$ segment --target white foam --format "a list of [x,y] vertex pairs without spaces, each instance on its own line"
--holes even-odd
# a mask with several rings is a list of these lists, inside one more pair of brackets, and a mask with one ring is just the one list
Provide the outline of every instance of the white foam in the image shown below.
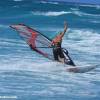
[[17,2],[20,1],[24,1],[22,0],[13,0]]
[[79,6],[88,7],[100,9],[100,5],[82,5],[84,4],[81,5]]
[[100,9],[100,5],[99,5],[95,7],[98,9]]
[[23,40],[19,40],[19,41],[16,39],[12,39],[4,38],[0,38],[0,45],[2,49],[2,46],[6,46],[4,47],[8,46],[6,47],[11,46],[15,46],[13,47],[18,46],[22,46],[26,47],[27,46]]
[[100,15],[100,14],[91,14],[83,12],[78,9],[75,9],[71,8],[71,11],[57,11],[59,12],[55,11],[42,12],[36,11],[38,12],[32,12],[32,14],[36,15],[49,16],[59,16],[67,14],[74,14],[80,16],[88,16],[99,17]]
[[[91,14],[83,12],[78,8],[70,8],[71,11],[69,11],[73,14],[80,16],[88,16],[99,17],[100,15],[100,14],[93,14],[89,13]],[[98,9],[99,9],[99,8],[98,7]]]
[[58,16],[66,14],[69,14],[71,12],[67,12],[63,11],[57,12],[50,11],[48,12],[31,12],[35,15],[39,15],[46,16]]
[[91,14],[80,11],[76,10],[78,11],[75,11],[71,12],[79,16],[88,16],[99,17],[100,15],[100,14]]
[[56,2],[51,2],[41,1],[41,3],[45,3],[46,5],[46,3],[51,4],[53,4],[56,5],[60,3]]
[[64,39],[64,45],[68,46],[66,47],[70,46],[70,48],[72,48],[76,50],[83,51],[81,52],[86,52],[94,54],[98,54],[99,56],[100,52],[99,51],[100,47],[99,49],[100,45],[99,42],[100,44],[100,34],[92,30],[82,30],[72,29],[68,32],[69,36],[68,34],[69,41],[65,41]]
[[[0,70],[6,70],[4,71],[9,70],[21,70],[25,71],[23,70],[28,71],[43,72],[53,72],[56,71],[54,72],[61,70],[59,71],[63,70],[63,68],[59,63],[53,62],[49,61],[51,62],[46,61],[46,59],[41,60],[43,59],[35,56],[34,54],[33,58],[30,54],[31,53],[25,55],[29,57],[26,58],[24,55],[21,55],[19,52],[20,55],[19,56],[15,55],[16,56],[12,55],[7,55],[4,57],[3,55],[0,63],[1,68],[0,66]],[[22,60],[22,56],[23,56],[24,56],[23,59]]]

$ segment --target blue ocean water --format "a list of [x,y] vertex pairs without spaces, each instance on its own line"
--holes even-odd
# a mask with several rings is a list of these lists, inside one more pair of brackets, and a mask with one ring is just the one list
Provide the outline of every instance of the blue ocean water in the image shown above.
[[[46,1],[50,1],[57,2],[55,1],[60,2],[65,2],[77,4],[87,4],[100,5],[100,0],[46,0]],[[45,1],[45,0],[44,0],[44,1]]]
[[53,36],[58,32],[63,30],[64,25],[64,21],[67,21],[68,25],[68,30],[64,37],[62,46],[69,50],[69,52],[72,58],[78,66],[84,66],[89,65],[100,64],[100,6],[90,5],[74,5],[62,3],[54,2],[50,2],[35,0],[9,0],[3,1],[1,0],[0,3],[0,97],[1,99],[5,97],[9,100],[11,100],[11,98],[21,100],[100,100],[100,67],[96,68],[96,69],[86,73],[78,73],[78,74],[66,72],[66,68],[61,64],[53,62],[30,50],[30,49],[26,44],[19,36],[16,32],[9,27],[9,25],[23,23],[36,29],[46,35]]

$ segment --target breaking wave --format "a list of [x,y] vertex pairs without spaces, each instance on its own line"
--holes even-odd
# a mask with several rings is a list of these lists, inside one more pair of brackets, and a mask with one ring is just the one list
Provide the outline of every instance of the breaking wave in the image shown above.
[[58,12],[54,12],[51,11],[47,12],[31,12],[35,15],[39,15],[46,16],[58,16],[66,14],[69,14],[71,12],[62,11]]
[[60,12],[54,11],[42,12],[38,11],[36,12],[32,12],[33,15],[37,15],[48,16],[59,16],[69,14],[74,14],[78,16],[89,16],[96,17],[100,17],[100,14],[93,14],[89,13],[91,14],[84,12],[83,12],[78,9],[72,9],[69,11],[58,11]]

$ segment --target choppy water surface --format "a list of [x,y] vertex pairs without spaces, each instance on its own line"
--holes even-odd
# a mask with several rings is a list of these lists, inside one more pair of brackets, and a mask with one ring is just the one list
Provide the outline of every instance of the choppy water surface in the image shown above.
[[65,35],[63,42],[63,47],[68,49],[72,58],[73,58],[77,65],[82,66],[88,65],[99,64],[100,60],[100,6],[88,5],[71,5],[55,2],[48,2],[33,0],[35,1],[27,0],[6,0],[6,2],[0,0],[0,57],[0,96],[16,96],[16,99],[21,100],[25,99],[26,100],[99,100],[100,98],[99,93],[100,95],[100,69],[99,67],[87,73],[77,74],[70,73],[66,72],[65,67],[58,63],[49,60],[41,56],[30,50],[26,44],[19,36],[16,32],[9,27],[9,25],[19,23],[23,23],[28,25],[46,34],[50,35],[58,32],[63,30],[63,22],[66,20],[68,24],[68,30]]

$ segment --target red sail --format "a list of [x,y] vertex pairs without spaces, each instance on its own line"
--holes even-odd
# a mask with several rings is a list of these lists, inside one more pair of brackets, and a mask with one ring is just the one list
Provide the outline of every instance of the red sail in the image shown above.
[[31,48],[38,53],[44,56],[45,57],[50,58],[48,59],[54,60],[52,48],[49,47],[50,43],[51,45],[51,40],[43,34],[27,26],[23,24],[18,24],[16,25],[11,25],[10,27],[16,30],[19,34],[26,42],[28,45],[31,45]]

